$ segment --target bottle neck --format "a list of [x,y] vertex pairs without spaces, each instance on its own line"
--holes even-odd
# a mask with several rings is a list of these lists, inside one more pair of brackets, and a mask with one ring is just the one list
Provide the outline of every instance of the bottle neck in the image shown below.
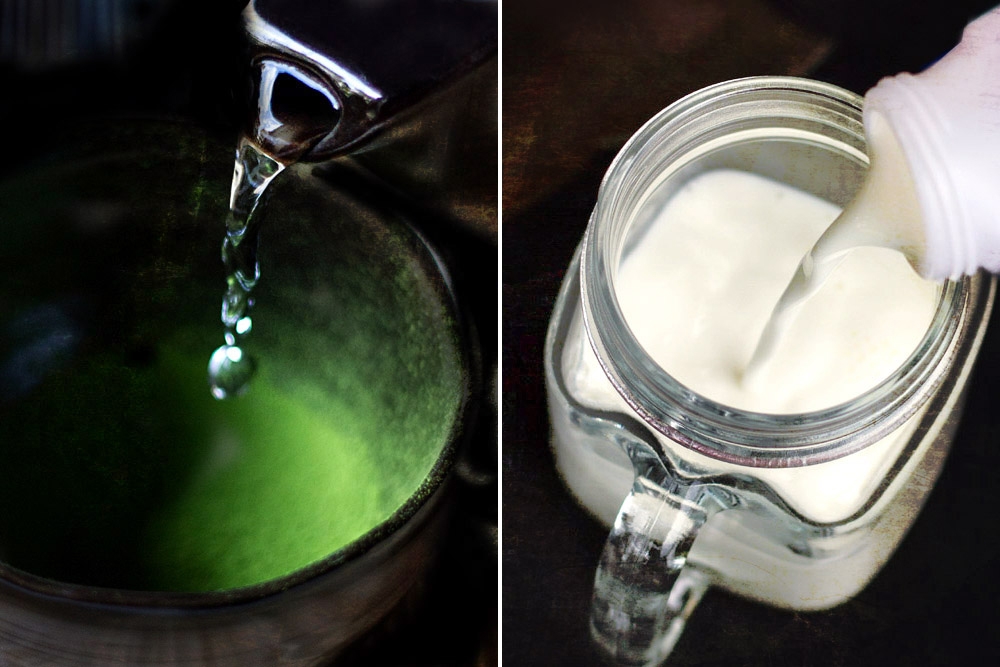
[[[876,120],[883,117],[901,146],[915,186],[926,242],[920,269],[924,277],[939,280],[974,274],[979,267],[995,272],[1000,271],[1000,203],[995,184],[1000,181],[1000,106],[996,101],[1000,93],[1000,80],[996,76],[1000,62],[1000,7],[971,23],[964,32],[960,44],[930,68],[916,75],[905,73],[884,79],[867,93],[865,101],[865,125],[868,130]],[[873,146],[876,162],[880,148],[877,140]]]
[[913,75],[902,74],[883,80],[866,95],[865,124],[869,128],[883,118],[889,133],[869,132],[876,164],[885,142],[891,135],[902,150],[919,207],[919,218],[925,240],[918,268],[924,277],[939,281],[975,273],[977,266],[972,220],[963,201],[957,165],[956,145],[952,142],[953,122],[925,83]]

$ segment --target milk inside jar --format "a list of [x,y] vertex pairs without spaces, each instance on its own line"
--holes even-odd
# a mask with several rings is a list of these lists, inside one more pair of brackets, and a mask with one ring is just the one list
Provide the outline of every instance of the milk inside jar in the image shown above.
[[625,146],[607,173],[584,241],[566,276],[545,345],[554,461],[571,494],[602,523],[611,524],[638,474],[625,451],[633,441],[655,450],[669,474],[701,489],[710,516],[694,537],[685,567],[699,570],[714,585],[776,606],[805,610],[833,607],[859,592],[885,563],[915,518],[945,458],[992,298],[992,281],[981,276],[938,284],[921,279],[899,251],[865,247],[842,255],[821,284],[783,324],[772,348],[752,375],[746,371],[773,311],[804,257],[862,185],[869,164],[858,97],[825,84],[790,78],[757,78],[724,83],[684,98],[650,121]]

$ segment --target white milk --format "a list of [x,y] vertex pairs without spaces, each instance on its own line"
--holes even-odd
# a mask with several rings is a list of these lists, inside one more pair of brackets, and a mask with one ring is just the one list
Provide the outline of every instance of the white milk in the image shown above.
[[927,250],[919,201],[906,159],[895,135],[880,114],[870,113],[866,118],[866,134],[872,158],[872,164],[858,193],[846,208],[825,229],[803,256],[773,311],[747,367],[747,376],[756,378],[767,360],[800,308],[851,252],[863,247],[891,249],[911,264],[917,272],[923,273]]
[[697,176],[673,196],[621,264],[615,288],[624,318],[638,341],[658,364],[687,387],[721,404],[752,411],[771,413],[800,413],[830,407],[854,398],[890,375],[913,351],[929,327],[936,304],[937,285],[919,278],[899,253],[877,248],[862,248],[846,254],[811,297],[800,304],[751,380],[743,383],[743,374],[776,304],[795,273],[799,262],[840,212],[836,206],[794,188],[744,171],[718,170]]
[[[840,212],[835,206],[801,191],[747,172],[716,170],[699,175],[686,184],[668,201],[622,259],[614,288],[626,322],[647,353],[682,384],[720,404],[766,413],[795,413],[826,408],[856,397],[891,374],[913,351],[929,327],[937,302],[938,286],[919,277],[899,252],[865,247],[843,255],[822,286],[799,304],[751,378],[743,375],[766,324],[802,259]],[[839,553],[836,546],[825,545],[834,558],[798,557],[755,530],[753,517],[724,511],[710,519],[695,543],[690,560],[719,574],[729,589],[781,606],[806,609],[832,607],[858,592],[885,561],[909,524],[907,517],[889,516],[878,529]],[[797,512],[812,523],[842,522],[858,512],[872,496],[913,432],[919,414],[888,437],[850,456],[805,468],[755,469],[752,474],[774,489]],[[553,442],[559,471],[581,503],[610,525],[632,482],[631,466],[624,454],[599,435],[582,442],[580,432],[568,419],[553,412]],[[629,411],[624,401],[608,381],[586,339],[577,312],[560,362],[568,391],[586,406],[604,410]],[[922,466],[910,485],[929,486],[940,458],[921,451],[910,458],[901,480]],[[921,447],[933,446],[957,394],[936,419]],[[705,459],[707,469],[740,471],[736,467]],[[685,459],[698,461],[700,455],[686,450]],[[660,437],[666,448],[680,446]]]

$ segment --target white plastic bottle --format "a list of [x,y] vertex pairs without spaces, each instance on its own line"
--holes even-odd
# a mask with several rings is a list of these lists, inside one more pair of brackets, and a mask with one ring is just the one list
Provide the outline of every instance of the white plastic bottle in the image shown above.
[[1000,7],[995,8],[968,24],[958,45],[932,66],[917,75],[902,73],[883,79],[865,95],[863,123],[872,167],[856,196],[807,253],[774,310],[747,368],[746,377],[753,379],[803,302],[816,292],[849,251],[864,246],[887,247],[901,252],[921,276],[938,282],[973,274],[981,268],[1000,274]]
[[[931,67],[916,75],[903,73],[882,80],[866,94],[864,123],[874,157],[869,184],[846,212],[875,221],[880,218],[885,232],[894,236],[885,245],[897,244],[924,277],[937,280],[972,274],[979,268],[1000,273],[1000,7],[996,7],[967,25],[959,44]],[[909,193],[915,193],[922,229],[916,229],[904,220],[912,210]],[[913,183],[906,182],[907,167]]]

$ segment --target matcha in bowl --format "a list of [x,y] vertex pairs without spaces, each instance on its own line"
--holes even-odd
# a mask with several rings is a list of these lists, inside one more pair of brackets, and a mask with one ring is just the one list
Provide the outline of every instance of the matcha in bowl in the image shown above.
[[92,128],[53,158],[6,178],[0,186],[0,622],[0,643],[17,627],[32,640],[0,647],[18,665],[58,655],[64,664],[244,664],[250,654],[262,664],[311,664],[331,658],[395,607],[429,564],[446,515],[447,483],[468,400],[467,356],[462,331],[441,265],[420,236],[395,212],[323,181],[304,167],[293,167],[272,185],[261,222],[260,280],[253,293],[252,326],[241,345],[257,367],[245,394],[221,401],[212,396],[206,363],[224,334],[218,315],[225,274],[219,258],[232,164],[230,149],[182,125],[152,123]]

